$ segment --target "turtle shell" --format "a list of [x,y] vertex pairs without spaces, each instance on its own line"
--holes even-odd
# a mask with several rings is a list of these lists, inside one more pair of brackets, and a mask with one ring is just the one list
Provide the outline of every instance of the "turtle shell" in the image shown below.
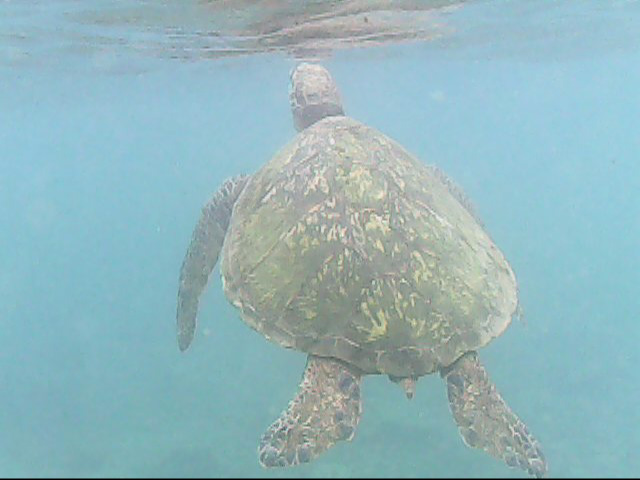
[[253,328],[278,344],[316,355],[334,357],[360,368],[364,373],[380,373],[397,376],[421,376],[453,363],[462,353],[482,347],[506,329],[517,306],[517,284],[511,267],[454,187],[439,170],[422,163],[389,137],[348,117],[329,117],[302,131],[251,178],[236,204],[223,248],[221,268],[225,293],[230,301],[241,310],[243,319]]

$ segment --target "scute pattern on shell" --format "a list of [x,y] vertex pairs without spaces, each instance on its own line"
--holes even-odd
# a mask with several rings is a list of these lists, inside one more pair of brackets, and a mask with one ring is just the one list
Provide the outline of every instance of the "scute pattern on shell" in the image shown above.
[[456,360],[463,353],[483,346],[507,327],[517,306],[517,281],[508,263],[459,196],[437,170],[418,161],[394,141],[374,129],[346,117],[332,117],[304,130],[253,177],[237,202],[223,251],[222,272],[226,296],[240,309],[247,324],[282,345],[318,355],[336,357],[367,372],[402,376],[427,374]]

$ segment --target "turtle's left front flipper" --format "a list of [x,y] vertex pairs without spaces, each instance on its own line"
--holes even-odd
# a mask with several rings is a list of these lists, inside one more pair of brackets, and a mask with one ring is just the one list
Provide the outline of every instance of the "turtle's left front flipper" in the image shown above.
[[361,375],[355,368],[333,359],[309,355],[307,366],[297,395],[278,419],[269,428],[262,437],[259,448],[259,461],[265,467],[284,467],[309,462],[338,442],[352,439],[359,421],[362,409],[360,393]]
[[222,186],[204,207],[196,227],[192,235],[192,239],[182,264],[180,275],[177,306],[177,331],[179,348],[183,351],[187,349],[193,338],[195,330],[199,299],[207,283],[209,276],[217,261],[231,217],[233,206],[248,180],[248,176],[238,176],[224,182]]
[[486,371],[480,363],[475,352],[469,352],[456,361],[453,365],[442,371],[441,375],[446,379],[450,407],[464,441],[468,446],[481,449],[502,460],[512,467],[519,467],[538,478],[547,474],[547,465],[539,444],[525,426],[506,404],[489,378]]

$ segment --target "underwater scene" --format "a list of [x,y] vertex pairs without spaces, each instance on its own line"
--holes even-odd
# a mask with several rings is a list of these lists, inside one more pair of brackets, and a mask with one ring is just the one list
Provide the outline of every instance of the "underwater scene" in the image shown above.
[[640,33],[640,2],[632,0],[466,0],[182,0],[5,0],[0,3],[0,365],[0,477],[509,477],[633,477],[640,473]]

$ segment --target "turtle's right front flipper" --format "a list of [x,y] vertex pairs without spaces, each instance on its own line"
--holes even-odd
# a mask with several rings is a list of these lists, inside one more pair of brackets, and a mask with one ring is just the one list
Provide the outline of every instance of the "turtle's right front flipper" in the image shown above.
[[192,235],[192,239],[182,264],[180,275],[177,306],[177,328],[178,344],[181,351],[186,350],[192,341],[195,330],[199,299],[207,283],[209,276],[217,261],[230,220],[234,204],[248,180],[248,176],[240,176],[227,180],[204,207],[196,227]]

